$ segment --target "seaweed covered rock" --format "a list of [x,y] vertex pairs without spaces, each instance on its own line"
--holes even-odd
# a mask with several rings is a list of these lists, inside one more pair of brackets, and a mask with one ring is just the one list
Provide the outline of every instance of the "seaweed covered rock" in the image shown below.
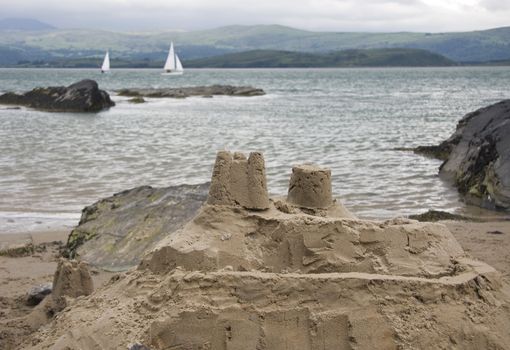
[[97,82],[87,79],[73,84],[66,87],[62,86],[56,87],[37,88],[22,94],[17,94],[10,92],[0,96],[0,104],[24,106],[39,110],[55,112],[97,112],[115,105],[106,91],[99,89]]
[[498,103],[479,109],[464,116],[459,122],[455,132],[438,146],[424,146],[416,148],[415,152],[432,156],[445,160],[440,169],[440,174],[443,178],[453,181],[461,194],[465,196],[466,201],[489,209],[510,209],[510,100],[504,100]]
[[152,248],[163,236],[170,234],[192,218],[198,211],[207,198],[209,183],[199,185],[184,185],[159,188],[144,186],[124,191],[99,201],[83,209],[81,219],[78,225],[70,234],[66,246],[66,257],[78,257],[92,265],[113,270],[124,270],[139,263],[144,254]]

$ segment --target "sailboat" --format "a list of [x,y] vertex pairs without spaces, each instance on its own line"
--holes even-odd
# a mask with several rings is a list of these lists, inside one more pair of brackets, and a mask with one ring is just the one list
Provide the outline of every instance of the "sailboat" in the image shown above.
[[163,75],[179,75],[183,74],[183,67],[178,55],[174,52],[173,41],[170,46],[170,47],[167,59],[164,66],[164,73],[161,74]]
[[101,73],[106,73],[110,71],[110,66],[109,51],[107,51],[105,55],[103,63],[101,67]]

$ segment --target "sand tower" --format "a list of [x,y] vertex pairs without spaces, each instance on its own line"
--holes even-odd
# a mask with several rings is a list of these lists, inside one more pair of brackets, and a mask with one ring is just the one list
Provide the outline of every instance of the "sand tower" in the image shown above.
[[227,151],[219,151],[217,156],[213,171],[207,204],[216,205],[238,205],[250,210],[264,210],[269,208],[269,200],[265,170],[265,163],[262,153],[256,152],[252,152],[247,159],[244,154],[237,152],[233,154]]
[[292,174],[290,180],[287,201],[290,203],[300,207],[309,208],[329,208],[333,203],[332,195],[331,174],[330,169],[321,168],[315,165],[299,165],[292,168]]

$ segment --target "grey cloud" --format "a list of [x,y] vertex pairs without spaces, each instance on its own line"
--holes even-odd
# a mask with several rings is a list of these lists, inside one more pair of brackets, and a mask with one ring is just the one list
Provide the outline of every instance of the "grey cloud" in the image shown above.
[[[205,0],[146,0],[142,1],[128,0],[69,0],[65,1],[47,0],[43,2],[38,0],[19,0],[2,4],[2,16],[34,17],[60,27],[71,28],[81,27],[120,30],[202,29],[233,24],[282,24],[310,30],[339,31],[428,31],[469,30],[508,25],[510,16],[510,0],[479,0],[477,6],[461,6],[454,10],[442,5],[440,0],[295,0],[261,0],[253,1],[217,0],[213,2]],[[454,3],[462,5],[464,0],[450,0]],[[474,0],[466,0],[465,4],[472,4]]]

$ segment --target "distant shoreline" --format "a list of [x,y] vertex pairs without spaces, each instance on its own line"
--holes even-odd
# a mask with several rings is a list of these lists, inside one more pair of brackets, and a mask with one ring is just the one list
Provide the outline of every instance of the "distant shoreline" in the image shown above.
[[[402,68],[454,68],[477,67],[510,67],[510,62],[506,62],[499,64],[474,63],[464,64],[460,64],[452,66],[373,66],[350,66],[338,67],[312,66],[302,67],[298,66],[286,67],[253,67],[249,66],[243,67],[186,67],[187,70],[232,70],[255,69],[265,70],[274,69],[304,70],[309,69],[325,70],[330,69],[364,69],[393,68],[397,69]],[[79,70],[100,70],[100,67],[96,66],[73,67],[52,65],[18,65],[14,66],[0,66],[0,69],[56,69]],[[112,66],[112,70],[162,70],[162,68],[158,66],[145,67],[131,66],[119,66],[121,67]]]
[[[296,51],[274,50],[261,49],[230,53],[200,58],[184,60],[183,64],[186,69],[191,68],[359,68],[366,67],[370,68],[389,67],[441,67],[464,66],[502,66],[510,65],[510,60],[489,61],[481,62],[460,62],[427,50],[412,48],[378,48],[374,49],[354,49],[317,53]],[[6,67],[37,68],[41,67],[48,68],[97,68],[101,61],[96,57],[84,57],[82,58],[66,58],[26,61],[19,61],[15,64],[2,64]],[[119,68],[160,68],[164,65],[163,61],[146,59],[124,59],[113,56],[110,60],[112,69]]]

